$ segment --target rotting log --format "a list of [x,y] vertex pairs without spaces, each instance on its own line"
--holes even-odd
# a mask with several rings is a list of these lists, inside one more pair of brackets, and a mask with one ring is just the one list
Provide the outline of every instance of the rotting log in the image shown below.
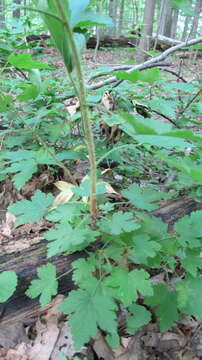
[[[137,44],[138,40],[134,37],[129,37],[121,36],[117,38],[112,38],[108,36],[107,36],[102,39],[100,39],[99,44],[99,48],[102,47],[135,47]],[[94,49],[96,47],[97,41],[96,37],[90,37],[87,41],[87,48],[92,48]]]
[[[76,253],[72,255],[65,256],[61,255],[48,259],[46,257],[46,241],[41,241],[40,243],[30,246],[30,248],[14,254],[9,254],[0,256],[1,271],[8,270],[15,270],[19,278],[18,286],[16,291],[9,301],[4,304],[0,304],[0,326],[6,324],[11,324],[20,321],[24,321],[38,315],[39,313],[44,311],[44,309],[39,309],[38,300],[32,300],[25,296],[25,292],[31,280],[36,277],[36,268],[51,261],[57,268],[57,274],[58,276],[70,270],[71,268],[71,263],[78,258],[85,256],[85,252]],[[182,197],[175,200],[176,201],[171,200],[157,210],[150,212],[150,214],[161,218],[164,222],[168,224],[168,231],[172,231],[174,222],[180,218],[194,211],[202,209],[202,203],[195,202],[191,197]],[[75,287],[71,279],[71,273],[62,277],[59,281],[59,293],[66,294]]]

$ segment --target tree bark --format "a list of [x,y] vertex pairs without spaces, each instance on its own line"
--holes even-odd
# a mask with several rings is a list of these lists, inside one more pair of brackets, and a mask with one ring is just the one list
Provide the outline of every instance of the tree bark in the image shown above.
[[152,35],[153,25],[154,14],[155,6],[155,0],[146,0],[144,14],[144,18],[143,23],[145,24],[142,29],[141,33],[142,35],[140,40],[139,49],[137,53],[137,57],[136,58],[138,62],[142,62],[145,57],[143,52],[147,52],[150,48],[150,39]]
[[[4,304],[0,304],[0,312],[1,324],[11,324],[29,318],[36,316],[45,309],[39,309],[38,300],[29,299],[24,294],[31,280],[36,277],[36,268],[51,261],[57,268],[57,277],[71,269],[71,263],[78,258],[85,256],[85,252],[76,253],[72,255],[64,256],[62,255],[53,257],[48,261],[46,257],[46,242],[42,241],[36,245],[32,245],[30,248],[19,253],[0,256],[1,271],[12,270],[16,271],[19,279],[17,290],[8,302]],[[174,201],[171,200],[166,204],[158,209],[149,213],[153,216],[160,217],[168,226],[168,231],[172,231],[174,222],[180,218],[194,211],[202,209],[202,203],[195,202],[191,197],[184,197]],[[59,293],[66,294],[74,288],[70,274],[63,276],[59,281]]]
[[188,33],[189,25],[191,18],[190,16],[186,16],[184,24],[183,32],[182,34],[181,41],[185,41],[188,37],[187,35]]
[[177,28],[178,18],[179,14],[179,10],[177,9],[173,9],[172,13],[172,17],[171,32],[171,38],[175,39],[176,38]]
[[122,32],[123,23],[124,11],[124,5],[125,1],[124,3],[125,0],[121,0],[120,7],[119,17],[118,28],[118,34],[116,35],[120,36]]
[[189,39],[192,39],[196,37],[197,35],[197,30],[198,26],[201,13],[202,5],[202,0],[197,0],[195,5],[193,21],[192,22],[191,30],[189,35]]
[[[18,18],[19,20],[21,13],[20,12],[20,8],[19,7],[17,8],[13,11],[13,16],[14,18]],[[14,2],[13,3],[17,5],[20,5],[22,0],[14,0]]]
[[4,28],[5,26],[5,2],[4,0],[0,0],[0,28]]

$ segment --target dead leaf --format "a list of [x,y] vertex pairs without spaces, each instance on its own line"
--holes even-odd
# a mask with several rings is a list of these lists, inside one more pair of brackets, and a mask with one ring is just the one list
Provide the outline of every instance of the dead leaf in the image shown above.
[[[30,351],[29,360],[49,360],[53,351],[59,335],[60,330],[58,324],[59,318],[61,317],[61,313],[58,311],[58,307],[59,303],[63,301],[64,297],[62,295],[58,295],[52,302],[52,307],[48,310],[47,315],[43,317],[43,322],[39,319],[36,325],[37,335],[34,345]],[[38,357],[40,353],[40,358]]]
[[14,223],[15,225],[16,218],[12,213],[8,212],[6,212],[6,218],[4,222],[2,223],[1,230],[2,235],[9,237],[11,236],[13,228],[14,228]]
[[59,205],[67,203],[72,198],[74,194],[71,190],[75,185],[72,184],[64,181],[57,181],[55,184],[55,185],[60,191],[60,192],[56,197],[53,202],[53,204],[52,208],[58,207]]

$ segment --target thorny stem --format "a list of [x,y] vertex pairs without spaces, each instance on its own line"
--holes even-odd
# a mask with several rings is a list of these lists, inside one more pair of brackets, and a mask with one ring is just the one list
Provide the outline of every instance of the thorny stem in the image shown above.
[[69,20],[66,15],[60,0],[55,0],[55,2],[64,25],[64,29],[66,33],[67,37],[67,41],[69,41],[75,66],[76,73],[77,75],[78,85],[77,89],[80,106],[84,130],[85,138],[87,145],[90,167],[91,192],[90,197],[90,208],[92,219],[92,228],[95,228],[96,216],[97,205],[96,204],[96,184],[97,180],[96,173],[96,162],[95,149],[93,135],[89,116],[88,107],[86,96],[86,93],[83,76],[81,65],[80,58],[76,45],[71,27],[69,23]]

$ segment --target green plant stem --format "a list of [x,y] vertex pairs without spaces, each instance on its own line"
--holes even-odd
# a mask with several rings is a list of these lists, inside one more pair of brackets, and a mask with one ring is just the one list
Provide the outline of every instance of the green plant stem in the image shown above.
[[85,86],[83,76],[81,65],[80,58],[76,45],[71,27],[62,5],[61,0],[55,0],[55,2],[62,20],[64,24],[64,29],[66,33],[71,49],[72,53],[72,57],[74,60],[75,68],[77,76],[78,84],[77,88],[79,101],[80,101],[80,106],[83,124],[85,137],[86,142],[88,151],[90,167],[91,193],[90,196],[90,205],[92,220],[92,227],[95,227],[97,206],[96,202],[96,184],[97,180],[96,171],[96,161],[94,141],[88,109]]

